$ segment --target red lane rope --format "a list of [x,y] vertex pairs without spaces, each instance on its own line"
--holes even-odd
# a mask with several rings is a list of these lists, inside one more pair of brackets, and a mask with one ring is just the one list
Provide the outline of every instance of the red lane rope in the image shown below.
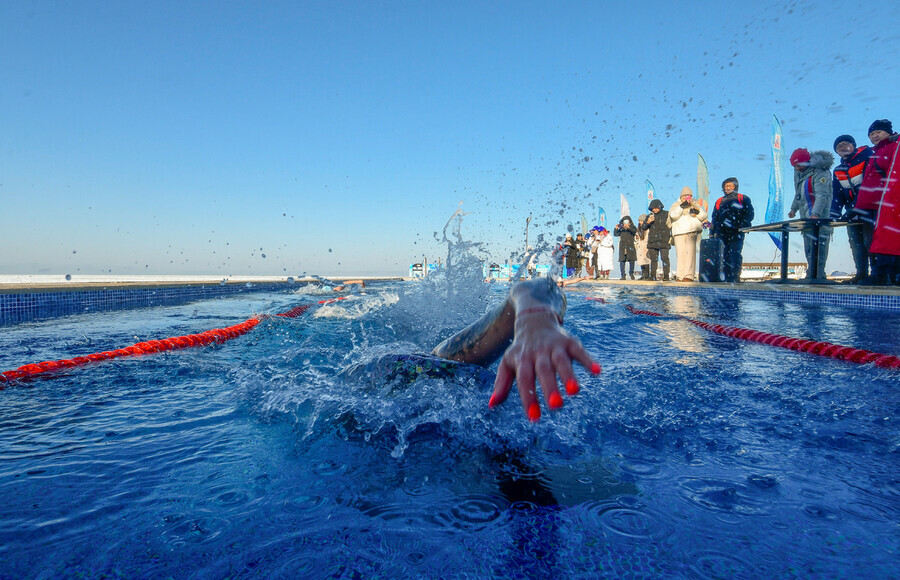
[[[255,327],[267,315],[261,315],[229,327],[212,329],[201,333],[141,342],[124,348],[65,359],[30,364],[22,366],[17,369],[0,373],[0,389],[11,382],[51,373],[73,367],[86,365],[94,362],[122,357],[142,355],[186,348],[204,346],[214,342],[220,344],[245,334]],[[280,317],[295,318],[307,311],[313,305],[302,305],[275,315]]]
[[340,300],[342,300],[350,298],[350,296],[340,296],[342,297],[338,297],[330,299],[319,301],[318,300],[318,304],[330,304]]
[[609,303],[608,301],[601,297],[586,297],[587,300],[597,301],[605,304]]
[[285,312],[276,314],[276,316],[286,317],[291,318],[295,318],[299,316],[308,310],[312,305],[303,305],[291,309]]
[[692,324],[718,334],[768,345],[861,364],[874,363],[877,367],[892,369],[900,369],[900,357],[826,342],[793,338],[749,329],[730,327],[698,321],[682,317]]
[[[681,315],[673,315],[703,329],[726,336],[825,357],[861,364],[873,363],[880,368],[895,369],[900,370],[900,357],[821,341],[808,340],[773,334],[751,329],[725,326],[694,320]],[[637,309],[630,305],[623,306],[633,314],[663,318],[663,314],[650,311]]]

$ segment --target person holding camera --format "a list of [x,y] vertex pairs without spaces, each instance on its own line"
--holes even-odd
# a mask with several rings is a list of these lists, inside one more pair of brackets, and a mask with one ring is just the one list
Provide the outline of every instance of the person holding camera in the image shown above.
[[691,187],[684,187],[681,192],[679,200],[672,205],[668,211],[677,259],[675,280],[689,282],[693,281],[697,270],[697,260],[698,246],[703,227],[703,223],[707,217],[707,212],[700,201],[693,198]]
[[653,199],[650,203],[648,208],[650,212],[645,223],[640,227],[647,232],[647,241],[648,255],[650,259],[650,280],[656,280],[657,265],[661,260],[663,269],[661,281],[669,281],[670,265],[669,251],[671,247],[669,241],[672,233],[668,223],[668,212],[663,209],[664,205],[659,199]]
[[634,271],[635,263],[637,259],[637,252],[635,244],[635,239],[637,232],[637,228],[632,221],[630,216],[624,216],[614,228],[613,235],[620,238],[618,258],[619,258],[620,270],[622,280],[626,280],[625,265],[627,261],[629,265],[629,272],[631,280],[635,279]]

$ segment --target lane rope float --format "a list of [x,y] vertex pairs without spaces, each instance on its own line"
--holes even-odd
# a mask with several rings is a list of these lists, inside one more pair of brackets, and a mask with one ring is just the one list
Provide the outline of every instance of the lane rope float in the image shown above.
[[[627,303],[624,308],[633,314],[654,317],[664,317],[669,316],[683,320],[711,332],[730,337],[787,349],[859,364],[874,363],[877,367],[889,369],[900,370],[900,357],[821,341],[808,340],[769,333],[751,329],[725,326],[691,319],[682,315],[666,315],[647,310],[638,309]],[[607,304],[611,304],[606,299],[589,297],[588,299]]]
[[[0,373],[0,389],[13,382],[42,375],[48,375],[59,371],[100,361],[123,357],[151,354],[161,352],[208,345],[214,343],[220,344],[245,334],[271,315],[259,315],[251,318],[241,323],[227,327],[213,329],[200,333],[140,342],[124,348],[65,359],[28,364],[13,370]],[[297,318],[307,311],[313,305],[308,304],[298,306],[273,316],[289,318]],[[335,299],[319,303],[331,302]]]

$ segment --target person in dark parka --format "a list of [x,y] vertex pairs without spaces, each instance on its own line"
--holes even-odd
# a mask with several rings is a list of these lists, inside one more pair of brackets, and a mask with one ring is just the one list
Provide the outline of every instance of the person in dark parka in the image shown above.
[[565,257],[566,277],[571,278],[576,276],[578,269],[580,265],[581,249],[570,233],[566,233],[563,244],[565,252]]
[[613,232],[615,236],[620,238],[619,246],[618,259],[620,266],[621,279],[625,280],[625,263],[629,262],[629,271],[630,279],[635,280],[634,269],[637,254],[635,244],[635,236],[637,232],[637,228],[629,216],[624,216],[615,227]]
[[654,199],[650,203],[648,208],[651,212],[642,228],[647,231],[647,241],[648,255],[650,259],[650,280],[656,280],[658,262],[662,260],[663,271],[661,279],[665,281],[669,280],[670,264],[669,251],[670,247],[671,229],[668,223],[668,212],[664,210],[664,205],[660,200]]
[[867,220],[861,220],[854,210],[867,165],[873,154],[873,149],[866,146],[857,147],[855,139],[850,135],[841,135],[835,139],[833,148],[841,158],[840,163],[833,169],[831,218],[835,220],[842,219],[848,221],[847,232],[849,243],[857,274],[848,282],[854,284],[866,278],[869,273],[869,251],[874,231],[874,224]]
[[731,176],[722,182],[722,190],[725,195],[716,201],[711,219],[711,238],[723,240],[724,246],[724,281],[733,283],[739,282],[742,268],[742,251],[744,239],[744,234],[739,230],[750,226],[754,217],[754,211],[750,198],[743,194],[739,193],[739,181]]

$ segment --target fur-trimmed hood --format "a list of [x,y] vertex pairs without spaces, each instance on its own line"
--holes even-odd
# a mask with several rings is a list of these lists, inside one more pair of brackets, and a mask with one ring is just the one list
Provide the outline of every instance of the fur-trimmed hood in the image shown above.
[[810,158],[809,167],[812,168],[827,171],[831,169],[834,164],[834,154],[825,150],[810,151]]

